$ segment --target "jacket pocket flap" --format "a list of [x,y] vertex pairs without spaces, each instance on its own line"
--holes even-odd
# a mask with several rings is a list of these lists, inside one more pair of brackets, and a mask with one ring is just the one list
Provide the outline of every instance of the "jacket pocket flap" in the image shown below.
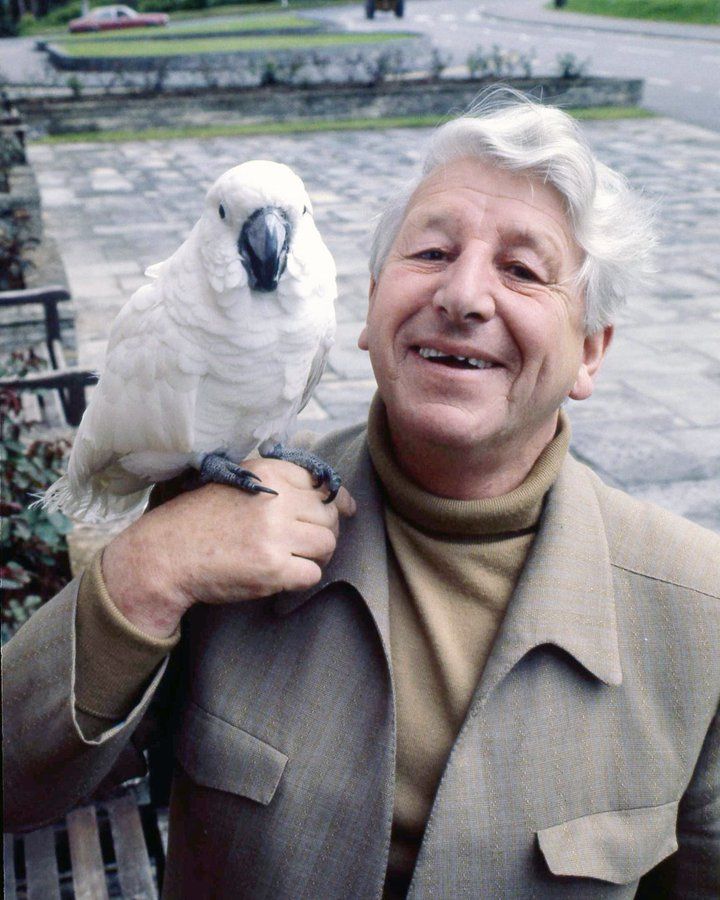
[[183,724],[176,745],[177,756],[183,768],[192,779],[201,785],[243,796],[264,805],[270,804],[283,773],[288,757],[265,742],[234,725],[207,712],[191,702],[183,717]]
[[665,858],[677,850],[676,829],[678,801],[658,806],[597,813],[570,820],[537,832],[539,845],[550,871],[557,875],[593,878],[616,884],[628,884],[634,882]]

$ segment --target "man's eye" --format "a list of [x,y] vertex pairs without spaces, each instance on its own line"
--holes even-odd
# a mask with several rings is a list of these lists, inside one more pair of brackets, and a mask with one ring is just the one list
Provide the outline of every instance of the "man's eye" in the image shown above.
[[519,263],[512,263],[507,267],[507,271],[513,276],[524,281],[539,281],[540,279],[536,273],[523,264]]
[[445,251],[435,248],[422,251],[416,254],[417,258],[429,261],[440,261],[445,259],[447,255]]

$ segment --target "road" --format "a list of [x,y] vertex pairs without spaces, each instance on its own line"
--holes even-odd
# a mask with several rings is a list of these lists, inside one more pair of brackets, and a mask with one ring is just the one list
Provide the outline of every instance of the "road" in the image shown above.
[[[720,26],[681,25],[580,15],[544,8],[545,0],[515,0],[511,5],[501,0],[407,0],[405,18],[397,19],[390,13],[378,13],[372,22],[365,19],[362,2],[309,13],[314,17],[328,19],[350,30],[411,30],[427,34],[444,54],[451,55],[454,65],[464,65],[470,52],[480,45],[488,50],[494,45],[536,56],[535,74],[556,73],[558,54],[573,53],[581,60],[590,59],[588,74],[645,78],[644,105],[655,112],[720,132]],[[10,83],[40,83],[49,79],[64,85],[68,76],[58,73],[50,76],[44,54],[34,50],[34,39],[0,39],[0,78]]]
[[573,53],[581,60],[590,59],[589,75],[645,78],[644,106],[654,111],[681,121],[720,131],[720,26],[691,26],[581,15],[544,9],[545,0],[516,0],[511,4],[497,0],[483,3],[473,0],[407,0],[405,18],[397,19],[390,13],[378,13],[372,22],[365,19],[361,3],[311,13],[353,30],[390,29],[418,31],[427,34],[444,53],[452,55],[454,64],[464,64],[469,53],[480,45],[489,50],[494,44],[524,53],[534,51],[537,60],[533,71],[538,74],[555,73],[557,54]]

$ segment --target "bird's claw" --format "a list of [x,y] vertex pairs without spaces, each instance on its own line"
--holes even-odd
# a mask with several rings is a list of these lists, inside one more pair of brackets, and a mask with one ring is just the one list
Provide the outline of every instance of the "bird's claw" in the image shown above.
[[208,453],[202,460],[199,471],[199,479],[201,484],[215,483],[229,485],[251,493],[265,493],[277,496],[277,491],[261,484],[258,476],[230,461],[227,457],[220,453]]
[[323,503],[330,504],[337,496],[341,483],[340,477],[330,465],[311,452],[298,448],[286,448],[281,444],[277,444],[269,449],[260,450],[262,457],[278,459],[294,463],[305,469],[310,473],[315,488],[319,488],[325,485],[329,492]]

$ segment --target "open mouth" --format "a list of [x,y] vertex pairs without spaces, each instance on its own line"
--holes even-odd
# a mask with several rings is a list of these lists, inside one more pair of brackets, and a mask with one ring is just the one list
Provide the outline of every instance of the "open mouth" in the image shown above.
[[474,370],[493,368],[495,364],[485,360],[478,358],[447,354],[433,348],[421,347],[414,347],[413,350],[418,353],[420,357],[432,363],[446,366],[452,368]]

